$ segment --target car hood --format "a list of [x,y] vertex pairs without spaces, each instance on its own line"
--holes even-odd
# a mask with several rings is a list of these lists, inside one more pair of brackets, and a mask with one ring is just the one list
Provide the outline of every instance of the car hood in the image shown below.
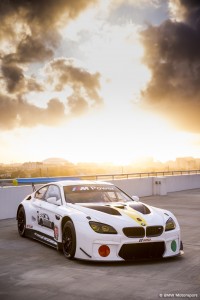
[[121,225],[122,226],[155,226],[160,225],[165,226],[166,221],[169,217],[163,210],[149,206],[141,202],[135,202],[131,202],[109,203],[110,204],[104,203],[82,203],[72,204],[73,209],[75,209],[83,213],[91,218],[91,220],[100,222],[115,226]]

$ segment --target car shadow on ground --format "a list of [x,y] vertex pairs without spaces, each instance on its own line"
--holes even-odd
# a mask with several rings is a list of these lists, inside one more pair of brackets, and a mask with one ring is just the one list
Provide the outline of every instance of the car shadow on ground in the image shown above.
[[108,267],[113,266],[111,267],[126,266],[132,266],[153,265],[161,264],[166,265],[164,264],[174,263],[175,261],[179,261],[185,258],[181,255],[177,256],[171,257],[168,258],[158,259],[148,259],[138,260],[120,261],[115,262],[111,261],[104,262],[100,261],[92,261],[76,259],[73,261],[77,264],[81,265],[85,265],[93,267]]
[[143,259],[137,260],[117,261],[95,261],[79,259],[75,259],[69,260],[65,258],[63,253],[62,250],[58,251],[54,248],[50,246],[35,240],[27,239],[29,240],[39,245],[40,245],[46,249],[50,249],[55,252],[55,255],[60,258],[63,259],[63,264],[65,261],[70,261],[76,265],[82,266],[99,267],[105,267],[134,266],[146,266],[157,265],[174,264],[174,263],[182,260],[185,258],[184,255],[180,255],[172,257],[167,258],[153,259]]

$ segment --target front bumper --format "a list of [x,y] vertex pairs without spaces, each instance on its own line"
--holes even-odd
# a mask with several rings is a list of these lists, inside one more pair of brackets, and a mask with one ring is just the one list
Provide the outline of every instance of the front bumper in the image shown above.
[[[75,256],[76,258],[83,259],[98,261],[123,261],[127,260],[150,259],[155,259],[176,256],[183,253],[182,252],[180,233],[180,229],[176,229],[168,232],[164,232],[161,236],[157,237],[147,238],[128,238],[119,234],[115,235],[109,235],[99,234],[93,233],[89,238],[87,234],[86,236],[81,235],[81,239],[77,238],[77,248]],[[99,254],[99,249],[102,245],[107,245],[110,250],[109,256],[103,257]]]

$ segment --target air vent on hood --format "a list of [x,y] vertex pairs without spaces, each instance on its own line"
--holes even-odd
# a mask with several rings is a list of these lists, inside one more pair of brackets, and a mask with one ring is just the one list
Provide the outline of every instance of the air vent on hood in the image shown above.
[[151,212],[148,207],[141,203],[133,203],[129,205],[130,207],[139,212],[143,214],[150,214]]
[[123,209],[127,206],[126,205],[120,204],[119,205],[115,205],[113,206],[114,208]]
[[112,215],[121,215],[119,211],[113,208],[107,206],[103,206],[89,205],[81,205],[90,209],[91,209],[99,211],[105,213]]

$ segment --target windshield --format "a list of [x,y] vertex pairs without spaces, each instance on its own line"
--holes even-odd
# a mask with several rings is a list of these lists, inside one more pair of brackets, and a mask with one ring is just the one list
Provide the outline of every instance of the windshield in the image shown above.
[[64,186],[65,201],[69,203],[88,203],[107,202],[125,202],[132,201],[132,199],[127,195],[123,192],[114,186],[104,185],[74,185],[70,186]]

